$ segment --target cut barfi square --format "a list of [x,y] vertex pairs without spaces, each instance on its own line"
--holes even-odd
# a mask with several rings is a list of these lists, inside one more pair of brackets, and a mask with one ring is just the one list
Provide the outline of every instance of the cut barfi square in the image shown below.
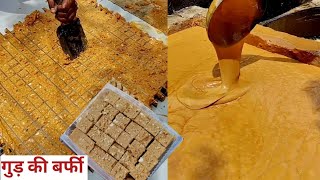
[[126,128],[125,131],[131,135],[132,137],[136,137],[143,128],[136,123],[132,121],[131,122]]
[[111,104],[115,104],[120,98],[120,96],[114,92],[112,91],[108,91],[108,93],[106,95],[104,99],[107,103]]
[[127,169],[122,165],[118,162],[113,168],[111,172],[111,173],[115,178],[117,180],[124,180],[127,175],[128,175],[129,171],[128,169]]
[[145,128],[149,122],[151,120],[142,112],[140,113],[139,114],[134,120],[136,123]]
[[88,114],[84,117],[86,118],[92,122],[95,123],[99,120],[102,115],[102,110],[93,108],[91,108],[85,113]]
[[82,131],[82,132],[86,133],[90,130],[93,125],[93,122],[92,122],[86,118],[81,118],[81,120],[77,123],[76,127]]
[[137,163],[137,158],[135,158],[132,154],[127,151],[121,158],[119,162],[124,166],[131,171],[132,170],[135,168],[135,164]]
[[121,113],[119,113],[115,118],[113,121],[113,123],[119,126],[120,128],[125,129],[129,123],[130,121],[130,119],[125,116]]
[[104,131],[114,139],[117,139],[123,130],[119,127],[113,123],[111,123],[108,127],[106,131]]
[[137,140],[145,147],[153,140],[153,137],[150,133],[143,129],[144,130],[141,130],[137,136],[134,138]]
[[140,113],[140,109],[134,105],[133,104],[129,104],[129,105],[123,113],[128,117],[128,118],[133,119]]
[[147,150],[148,152],[152,152],[152,155],[156,157],[157,158],[158,158],[163,155],[166,149],[166,148],[163,147],[158,141],[154,140],[148,147]]
[[128,148],[126,147],[130,144],[133,139],[133,137],[128,133],[124,131],[123,131],[117,139],[116,142],[122,146],[124,148]]
[[114,141],[114,139],[113,139],[102,131],[95,126],[88,132],[88,136],[92,138],[96,143],[99,146],[104,150],[107,151],[113,143]]
[[163,145],[166,149],[169,146],[174,139],[174,136],[172,135],[168,132],[164,130],[162,130],[155,138],[157,141],[161,143],[161,145]]
[[145,128],[148,132],[149,132],[154,136],[155,136],[159,133],[162,128],[161,124],[155,120],[150,120],[150,121]]
[[158,159],[158,157],[157,159],[154,155],[153,157],[153,152],[151,151],[147,151],[141,158],[141,160],[139,162],[146,167],[147,170],[149,171],[153,170],[158,163],[159,162]]
[[112,122],[112,120],[108,120],[110,119],[105,115],[102,115],[102,116],[99,120],[95,125],[100,129],[103,131],[106,131],[108,127]]
[[70,138],[84,153],[89,154],[94,147],[94,141],[92,140],[85,134],[80,130],[76,128],[76,130],[75,128],[71,134],[70,133]]
[[121,112],[124,112],[129,105],[129,102],[126,100],[122,98],[121,98],[115,103],[114,107],[115,105],[115,108]]
[[110,172],[111,171],[113,167],[116,162],[116,158],[115,160],[111,155],[108,154],[99,147],[97,146],[95,146],[95,147],[91,152],[89,155],[101,168],[108,172]]
[[113,107],[113,106],[109,104],[110,105],[108,105],[103,109],[102,113],[108,120],[112,121],[119,112],[118,110]]
[[118,160],[120,160],[120,159],[125,152],[125,149],[118,144],[116,143],[115,143],[109,148],[108,153]]
[[143,165],[139,163],[140,164],[136,165],[135,169],[131,171],[130,170],[130,175],[136,180],[146,180],[148,177],[150,173],[148,171]]
[[129,152],[135,157],[138,158],[142,155],[145,150],[146,150],[144,146],[136,140],[134,140],[129,146],[127,150]]

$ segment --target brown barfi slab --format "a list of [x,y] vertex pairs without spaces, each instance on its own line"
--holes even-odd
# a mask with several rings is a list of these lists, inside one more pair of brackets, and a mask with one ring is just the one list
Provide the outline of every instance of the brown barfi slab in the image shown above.
[[82,132],[87,133],[91,128],[94,124],[88,119],[84,117],[85,118],[81,118],[81,120],[77,123],[76,127],[82,131]]
[[149,132],[154,136],[155,136],[159,133],[162,128],[163,130],[162,126],[158,121],[151,119],[150,121],[145,128],[148,132]]
[[120,96],[112,91],[108,91],[108,92],[105,97],[104,99],[107,103],[111,104],[115,104],[120,98]]
[[145,147],[153,140],[153,137],[150,133],[143,129],[144,130],[141,130],[137,136],[134,138],[137,140]]
[[153,154],[153,152],[149,151],[148,151],[140,158],[142,159],[138,162],[145,166],[148,171],[152,171],[150,170],[154,169],[158,162],[158,158],[156,158]]
[[161,143],[161,146],[162,144],[165,148],[169,146],[174,139],[174,136],[167,132],[168,131],[162,130],[155,138],[157,141]]
[[112,122],[113,121],[108,119],[111,119],[106,116],[107,115],[102,115],[102,116],[99,120],[95,125],[100,129],[103,131],[106,131],[108,127]]
[[105,171],[109,172],[111,171],[113,167],[116,162],[116,158],[115,160],[111,155],[107,154],[104,150],[103,151],[100,147],[96,146],[95,147],[91,152],[89,155],[94,161],[98,163],[100,167],[104,169]]
[[136,123],[132,121],[131,121],[129,125],[126,127],[125,131],[131,135],[132,137],[136,137],[139,133],[140,132],[141,132],[143,128]]
[[88,132],[88,136],[94,140],[98,146],[102,148],[103,150],[108,151],[108,150],[113,143],[114,141],[114,139],[109,136],[95,126]]
[[149,122],[151,120],[142,112],[139,113],[139,114],[134,120],[136,123],[145,128]]
[[113,123],[120,127],[120,128],[125,129],[131,120],[125,116],[121,113],[119,113],[115,118],[113,121]]
[[155,140],[148,146],[147,151],[148,152],[152,152],[152,155],[156,157],[157,158],[158,158],[165,152],[166,148],[165,148],[157,141]]
[[102,109],[100,110],[101,109],[96,109],[92,107],[92,108],[89,109],[86,116],[85,116],[86,118],[94,123],[95,123],[99,120],[102,115]]
[[130,144],[133,139],[133,137],[128,133],[124,131],[123,131],[117,139],[116,142],[122,146],[123,148],[127,148],[129,144]]
[[121,112],[124,112],[127,108],[129,106],[129,102],[126,100],[122,98],[121,98],[115,103],[114,107],[115,105],[115,108]]
[[119,127],[113,123],[111,123],[108,127],[106,131],[104,131],[114,139],[117,139],[123,130]]
[[148,177],[150,173],[147,170],[143,165],[139,163],[140,164],[136,165],[134,170],[130,171],[130,175],[136,180],[146,180]]
[[108,120],[112,121],[119,112],[118,110],[113,107],[113,106],[109,104],[110,105],[108,105],[103,109],[102,114],[105,115]]
[[120,160],[122,156],[125,152],[125,149],[120,145],[116,143],[115,143],[109,148],[108,153],[114,157],[115,159]]
[[118,162],[113,168],[111,172],[111,173],[115,178],[117,180],[124,180],[127,175],[128,175],[129,171],[130,170],[126,169],[123,165],[120,165],[122,164]]
[[134,157],[130,152],[126,151],[124,155],[121,158],[119,162],[124,166],[131,171],[132,170],[135,168],[135,164],[137,163],[137,158]]
[[136,140],[134,140],[129,146],[127,150],[129,152],[135,157],[138,158],[143,154],[146,149],[145,150],[145,146],[144,146]]
[[139,114],[141,110],[139,108],[132,104],[129,104],[129,105],[123,113],[128,117],[128,118],[133,119]]
[[70,138],[84,153],[89,154],[92,149],[94,148],[94,144],[95,144],[93,140],[92,140],[85,134],[80,130],[76,128],[76,130],[75,128],[71,134],[70,133]]

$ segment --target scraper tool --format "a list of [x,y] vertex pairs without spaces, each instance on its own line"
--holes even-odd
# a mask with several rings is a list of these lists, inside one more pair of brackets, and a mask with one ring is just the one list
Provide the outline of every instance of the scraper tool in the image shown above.
[[[63,50],[66,54],[70,56],[71,59],[74,59],[79,56],[81,52],[85,51],[87,44],[87,42],[85,34],[81,25],[80,20],[79,18],[75,18],[73,21],[67,24],[62,23],[58,28],[57,31],[57,35],[61,46]],[[56,5],[61,5],[63,0],[55,0]]]

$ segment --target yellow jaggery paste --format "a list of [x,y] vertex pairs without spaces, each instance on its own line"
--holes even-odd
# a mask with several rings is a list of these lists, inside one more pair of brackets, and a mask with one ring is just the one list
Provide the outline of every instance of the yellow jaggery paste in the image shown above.
[[[211,75],[212,68],[220,63],[210,41],[207,39],[205,28],[195,27],[169,36],[169,58],[168,62],[169,68],[168,80],[169,84],[169,124],[183,136],[184,141],[169,158],[169,179],[180,180],[192,180],[196,179],[207,180],[215,179],[220,180],[243,180],[260,179],[264,180],[285,179],[317,180],[320,175],[320,130],[319,126],[320,112],[320,69],[314,66],[303,64],[283,56],[271,53],[249,45],[244,44],[240,66],[241,70],[240,80],[250,82],[250,91],[237,100],[199,110],[192,110],[183,105],[177,98],[179,88],[199,72],[207,72],[207,76]],[[308,43],[296,37],[297,41],[308,47]]]
[[225,103],[241,97],[248,89],[248,83],[239,80],[240,72],[240,65],[241,54],[244,42],[244,38],[248,35],[254,24],[255,19],[259,17],[260,10],[260,6],[259,2],[251,0],[233,1],[235,0],[226,0],[222,1],[213,1],[208,11],[207,18],[207,34],[215,49],[219,60],[221,79],[220,85],[216,86],[211,86],[218,83],[219,79],[215,79],[211,76],[202,75],[198,75],[190,79],[180,90],[178,94],[179,100],[189,108],[194,109],[199,109],[207,107],[213,104]]

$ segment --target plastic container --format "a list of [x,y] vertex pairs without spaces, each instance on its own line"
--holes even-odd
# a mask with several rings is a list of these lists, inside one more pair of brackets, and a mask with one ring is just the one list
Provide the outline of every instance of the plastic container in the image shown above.
[[[105,95],[108,91],[112,91],[116,93],[121,97],[127,100],[134,105],[141,109],[141,113],[142,112],[156,120],[172,135],[173,135],[175,139],[167,149],[166,151],[159,160],[159,162],[150,174],[148,180],[161,165],[170,155],[177,147],[182,141],[183,139],[179,134],[168,125],[164,122],[159,119],[155,113],[143,104],[135,99],[129,95],[118,89],[110,84],[107,84],[97,95],[96,97],[92,99],[88,105],[78,117],[60,138],[61,141],[72,150],[75,154],[80,155],[86,155],[85,153],[81,151],[79,147],[74,143],[72,141],[69,137],[69,136],[76,127],[77,124],[80,120],[83,115],[86,114],[89,109],[90,106],[95,103],[96,99],[100,97],[104,97]],[[91,169],[95,172],[99,174],[102,178],[108,180],[112,180],[113,178],[111,175],[107,174],[104,170],[89,157],[88,158],[88,164]]]

